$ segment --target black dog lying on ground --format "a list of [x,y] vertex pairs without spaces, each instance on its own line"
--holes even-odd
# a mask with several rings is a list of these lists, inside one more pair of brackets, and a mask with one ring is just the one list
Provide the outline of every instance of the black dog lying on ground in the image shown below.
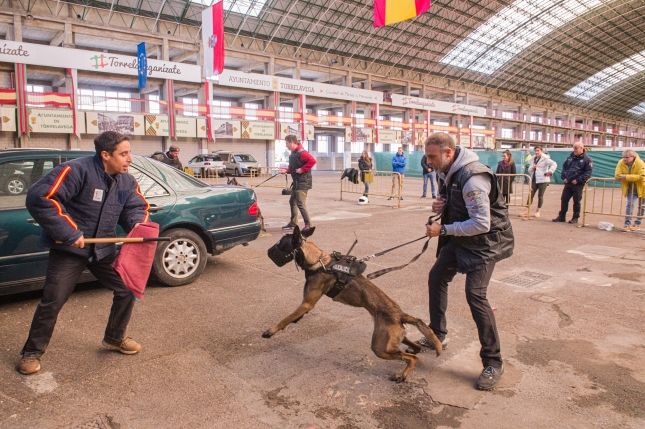
[[[404,324],[414,325],[434,346],[438,356],[442,350],[442,344],[431,329],[421,320],[402,311],[398,305],[373,283],[362,275],[358,275],[350,280],[342,290],[333,300],[352,306],[365,308],[372,316],[374,323],[371,348],[379,358],[391,360],[402,360],[407,363],[401,374],[393,375],[391,379],[397,382],[403,382],[415,368],[418,359],[415,355],[421,350],[420,346],[406,337]],[[297,225],[291,234],[284,235],[278,243],[269,250],[269,257],[280,267],[295,258],[296,262],[305,272],[304,298],[300,306],[292,313],[275,325],[263,332],[263,338],[269,338],[290,324],[298,321],[315,306],[319,299],[333,289],[338,279],[329,269],[334,260],[332,256],[324,252],[312,242],[305,239],[313,234],[315,227],[302,234]],[[400,350],[401,342],[409,347],[410,352]]]

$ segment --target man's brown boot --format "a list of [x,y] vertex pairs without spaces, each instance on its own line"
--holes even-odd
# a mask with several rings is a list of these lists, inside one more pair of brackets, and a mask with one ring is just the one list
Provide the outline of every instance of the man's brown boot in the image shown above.
[[24,375],[29,375],[33,374],[41,370],[40,358],[27,356],[26,357],[22,357],[17,367],[18,372]]
[[126,337],[120,342],[114,342],[107,339],[104,339],[102,343],[103,346],[110,350],[118,351],[118,352],[129,355],[136,354],[142,350],[142,346],[130,337]]

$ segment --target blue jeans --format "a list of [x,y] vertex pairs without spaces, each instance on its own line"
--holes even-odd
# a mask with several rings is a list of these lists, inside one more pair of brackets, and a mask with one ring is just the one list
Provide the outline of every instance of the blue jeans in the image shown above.
[[423,174],[423,191],[422,195],[426,197],[427,191],[427,187],[428,179],[430,179],[432,197],[435,198],[437,194],[436,190],[438,186],[437,187],[436,180],[436,172],[434,171],[432,172]]
[[639,226],[641,225],[645,210],[645,198],[639,198],[637,194],[633,193],[629,193],[626,198],[626,208],[625,213],[626,215],[624,225],[629,227],[632,223],[631,221],[633,209],[637,201],[638,204],[637,214],[634,221],[634,225]]

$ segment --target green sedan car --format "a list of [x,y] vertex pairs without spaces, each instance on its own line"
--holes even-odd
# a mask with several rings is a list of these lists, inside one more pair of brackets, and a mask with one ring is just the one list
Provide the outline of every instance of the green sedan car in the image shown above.
[[[259,210],[254,190],[238,186],[222,185],[209,185],[164,164],[142,156],[134,156],[129,172],[137,179],[141,190],[150,204],[151,218],[160,225],[160,234],[171,239],[158,244],[151,275],[156,282],[168,286],[177,286],[191,283],[203,272],[209,255],[217,255],[237,245],[245,245],[257,238],[260,232]],[[25,207],[26,190],[30,185],[59,164],[78,157],[93,155],[94,152],[16,149],[12,150],[0,150],[0,183],[13,183],[0,189],[0,295],[4,295],[42,288],[48,259],[48,249],[42,244],[40,227],[36,224]]]

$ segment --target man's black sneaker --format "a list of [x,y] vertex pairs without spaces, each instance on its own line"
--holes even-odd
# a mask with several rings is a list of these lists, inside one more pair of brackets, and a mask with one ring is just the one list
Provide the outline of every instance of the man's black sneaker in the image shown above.
[[577,224],[578,222],[578,218],[573,218],[567,223],[573,224]]
[[552,222],[565,222],[565,219],[559,217],[555,217],[557,218],[552,219]]
[[282,229],[291,229],[295,228],[296,225],[292,223],[288,223],[288,224],[283,226]]
[[501,368],[496,368],[491,366],[487,366],[482,372],[479,377],[477,383],[477,389],[482,390],[491,390],[495,388],[504,372],[504,367],[503,362]]

